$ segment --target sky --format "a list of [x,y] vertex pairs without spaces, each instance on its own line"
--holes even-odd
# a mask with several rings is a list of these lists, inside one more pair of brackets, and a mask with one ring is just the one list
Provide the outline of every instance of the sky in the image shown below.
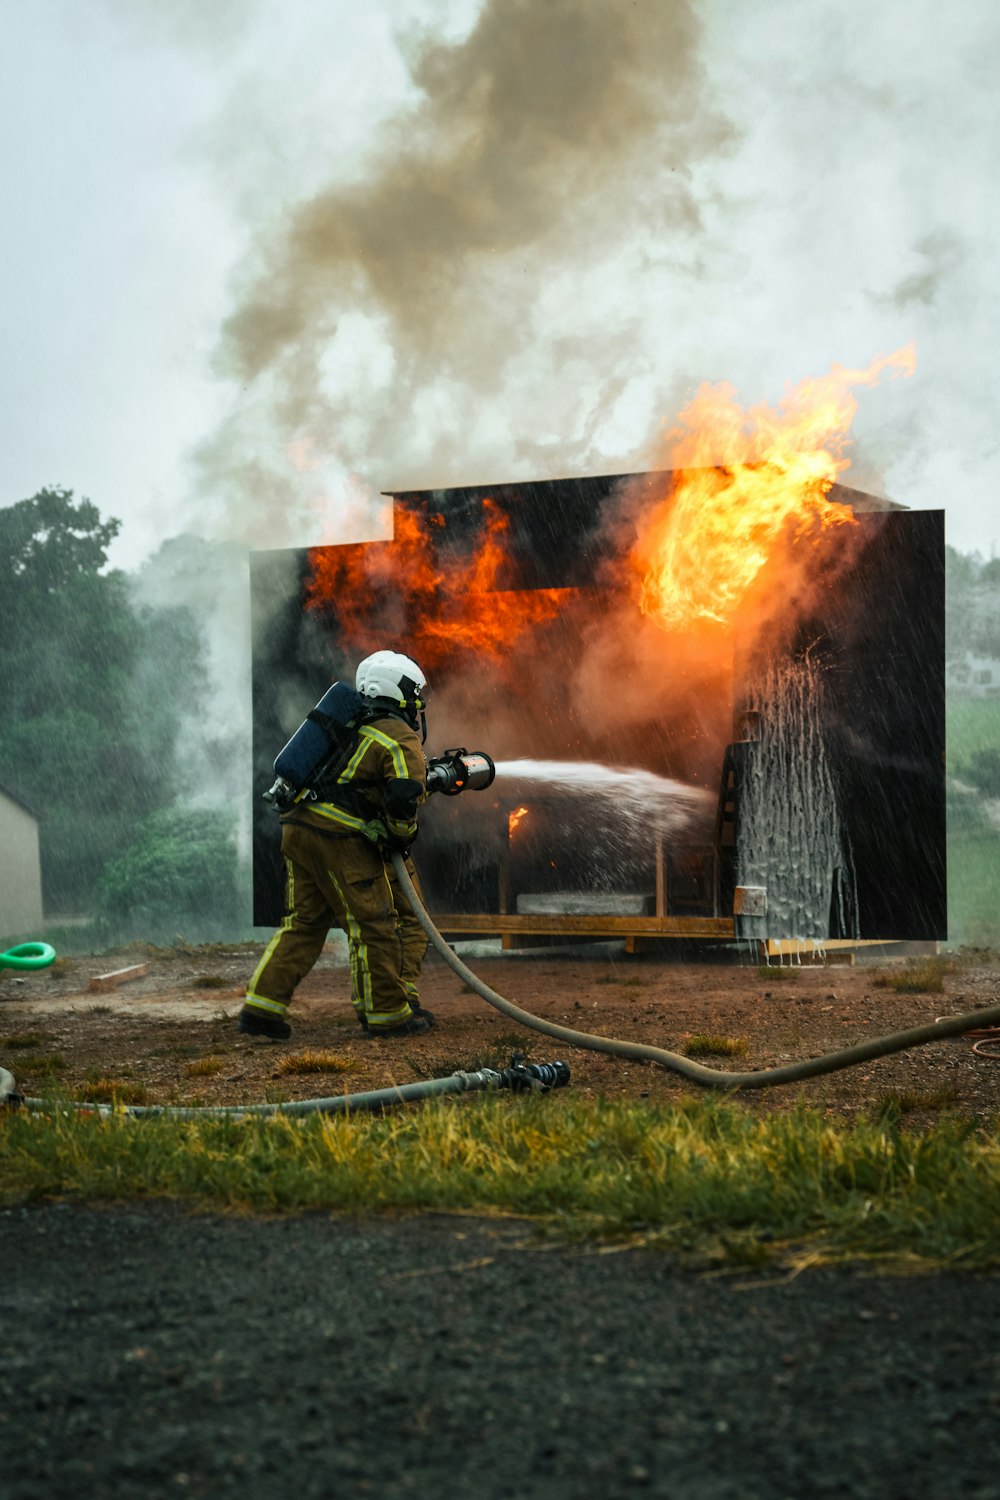
[[1000,141],[1000,9],[980,0],[534,0],[36,0],[6,4],[0,72],[0,407],[3,505],[62,484],[123,522],[112,561],[131,569],[181,531],[268,549],[387,535],[383,490],[629,471],[658,466],[663,432],[703,383],[730,382],[743,404],[778,403],[788,388],[837,364],[856,368],[914,341],[916,373],[860,391],[846,483],[917,508],[944,508],[951,545],[992,557],[998,545]]

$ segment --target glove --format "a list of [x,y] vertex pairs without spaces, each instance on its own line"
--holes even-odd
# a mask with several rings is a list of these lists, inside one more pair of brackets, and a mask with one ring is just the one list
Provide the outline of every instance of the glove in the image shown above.
[[394,853],[399,853],[405,861],[409,857],[411,840],[389,833],[380,844],[380,848],[383,852],[383,857],[387,858]]

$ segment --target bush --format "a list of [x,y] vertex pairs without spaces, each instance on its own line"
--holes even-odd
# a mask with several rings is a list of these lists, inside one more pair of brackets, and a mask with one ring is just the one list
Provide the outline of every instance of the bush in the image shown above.
[[105,941],[118,942],[136,938],[152,941],[172,941],[180,934],[193,943],[234,935],[241,925],[242,885],[232,819],[221,811],[176,809],[156,813],[140,825],[133,844],[120,856],[107,862],[97,888],[97,922]]
[[957,773],[960,780],[974,787],[985,796],[989,798],[1000,798],[1000,748],[977,749],[969,759],[960,765]]

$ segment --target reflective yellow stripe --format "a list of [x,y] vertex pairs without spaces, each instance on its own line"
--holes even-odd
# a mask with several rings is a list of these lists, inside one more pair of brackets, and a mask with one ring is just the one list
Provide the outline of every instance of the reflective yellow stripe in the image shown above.
[[281,925],[271,938],[257,967],[248,985],[246,997],[248,1002],[253,1002],[258,1008],[272,1010],[283,1015],[287,1010],[287,1006],[256,994],[255,987],[278,945],[282,937],[291,927],[294,908],[294,874],[291,862],[286,859],[287,895],[288,914],[284,918]]
[[360,729],[361,742],[345,769],[338,778],[338,783],[342,784],[351,781],[371,743],[378,744],[390,753],[396,776],[401,779],[409,779],[407,766],[404,754],[400,745],[383,732],[367,724]]
[[245,1003],[248,1008],[261,1010],[283,1016],[287,1013],[288,1005],[273,1001],[260,996],[252,995],[248,992]]
[[312,810],[328,820],[338,823],[353,830],[360,831],[366,826],[366,819],[355,817],[334,804],[317,802],[311,805]]

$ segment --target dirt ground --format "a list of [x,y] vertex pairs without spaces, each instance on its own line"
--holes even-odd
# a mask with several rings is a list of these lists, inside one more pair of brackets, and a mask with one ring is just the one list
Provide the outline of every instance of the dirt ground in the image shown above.
[[[341,952],[332,946],[298,991],[290,1016],[293,1038],[283,1045],[242,1037],[236,1029],[236,1013],[261,949],[247,945],[183,950],[144,950],[58,960],[50,969],[24,974],[0,970],[0,1059],[26,1095],[43,1092],[53,1082],[81,1097],[102,1081],[113,1081],[138,1103],[235,1103],[315,1097],[387,1087],[482,1066],[505,1066],[517,1049],[534,1061],[567,1060],[575,1095],[663,1100],[690,1093],[695,1085],[663,1069],[564,1046],[521,1027],[471,993],[433,952],[425,963],[421,997],[439,1021],[434,1030],[417,1038],[371,1039],[360,1031],[349,1002],[349,974]],[[528,1011],[581,1030],[685,1052],[693,1037],[723,1037],[746,1046],[742,1055],[702,1057],[706,1065],[744,1070],[767,1068],[1000,1001],[1000,962],[994,954],[965,955],[944,962],[944,993],[898,993],[886,983],[906,966],[902,959],[760,967],[731,949],[681,955],[676,951],[628,955],[612,944],[589,949],[465,950],[467,963],[486,983]],[[936,1043],[798,1085],[741,1094],[749,1108],[780,1110],[800,1099],[845,1118],[893,1097],[916,1124],[949,1109],[987,1120],[1000,1114],[1000,1064],[974,1053],[969,1039]],[[105,992],[91,989],[91,980],[136,964],[148,964],[148,972]],[[333,1072],[284,1071],[308,1052],[324,1052]]]
[[[698,1271],[638,1246],[563,1247],[510,1217],[191,1214],[175,1204],[46,1202],[0,1208],[0,1490],[12,1500],[74,1500],[81,1494],[140,1500],[168,1495],[261,1497],[466,1495],[478,1500],[610,1500],[644,1494],[680,1500],[957,1500],[1000,1500],[996,1440],[1000,1401],[1000,1277],[942,1273],[928,1279],[847,1269]],[[349,1007],[347,967],[329,952],[296,998],[291,1043],[254,1042],[238,1035],[234,1020],[259,948],[66,959],[47,972],[0,979],[0,1059],[27,1093],[44,1090],[46,1077],[85,1093],[110,1077],[156,1101],[242,1102],[359,1090],[506,1060],[516,1048],[550,1061],[560,1049],[540,1034],[522,1031],[470,993],[436,958],[427,962],[423,993],[440,1026],[421,1038],[367,1040]],[[735,1066],[765,1067],[996,1001],[1000,969],[985,958],[952,966],[941,994],[899,994],[879,983],[899,965],[808,967],[761,974],[753,964],[599,951],[548,950],[468,959],[485,981],[528,1009],[577,1027],[681,1050],[693,1035],[723,1035],[748,1044]],[[968,1038],[929,1046],[794,1088],[743,1094],[747,1109],[783,1109],[800,1096],[843,1119],[894,1096],[916,1124],[951,1109],[997,1121],[1000,1066],[973,1053]],[[569,1094],[669,1100],[694,1088],[672,1073],[575,1050]],[[349,1070],[336,1074],[281,1073],[281,1060],[310,1049],[334,1053]],[[92,977],[140,961],[150,972],[106,993],[88,988]]]

